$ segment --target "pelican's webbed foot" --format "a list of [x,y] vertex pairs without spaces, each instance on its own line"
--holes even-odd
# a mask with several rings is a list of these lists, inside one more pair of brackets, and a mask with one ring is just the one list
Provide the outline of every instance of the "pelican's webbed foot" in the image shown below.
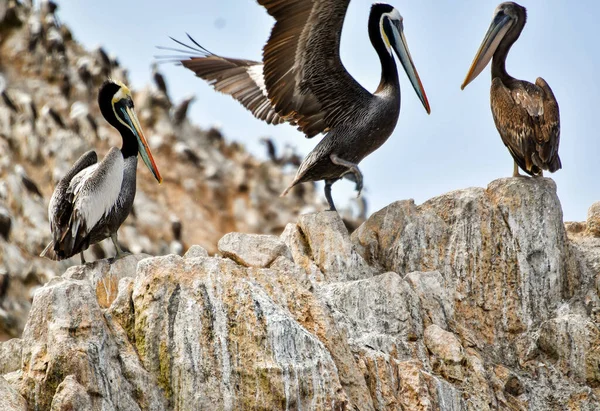
[[354,176],[351,178],[356,184],[356,191],[358,192],[357,197],[360,196],[363,186],[363,175],[359,169],[357,164],[344,160],[340,158],[335,154],[331,154],[330,158],[333,163],[337,165],[343,166],[348,168],[348,171],[342,175],[342,177],[350,173]]

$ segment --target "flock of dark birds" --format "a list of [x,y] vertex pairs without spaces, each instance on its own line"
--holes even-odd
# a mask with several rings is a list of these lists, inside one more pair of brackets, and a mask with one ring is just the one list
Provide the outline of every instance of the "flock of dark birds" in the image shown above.
[[[354,181],[359,194],[363,185],[363,176],[357,164],[387,140],[395,128],[400,113],[400,90],[395,53],[426,111],[430,113],[429,102],[410,54],[404,34],[403,19],[398,10],[388,4],[373,4],[368,21],[368,34],[381,62],[381,79],[374,93],[367,91],[347,72],[340,58],[340,37],[349,0],[257,0],[276,21],[260,61],[223,57],[207,51],[190,37],[191,45],[175,40],[183,49],[169,49],[187,54],[177,56],[176,60],[222,93],[231,95],[259,119],[271,124],[291,123],[309,138],[324,134],[316,146],[298,165],[296,176],[283,195],[296,185],[304,182],[324,180],[326,198],[332,211],[336,209],[330,192],[332,184],[344,177]],[[118,81],[107,80],[99,90],[98,103],[105,119],[122,134],[122,149],[112,148],[99,164],[94,150],[85,153],[58,184],[48,207],[53,239],[41,255],[60,260],[81,253],[91,245],[109,237],[114,241],[118,259],[123,254],[117,240],[117,230],[131,211],[136,189],[136,170],[138,153],[160,184],[161,177],[136,116],[130,90]],[[461,87],[467,87],[492,60],[491,108],[498,132],[514,160],[514,176],[519,176],[519,168],[531,176],[541,176],[544,169],[553,172],[562,167],[558,152],[560,132],[558,104],[548,84],[540,77],[534,84],[513,78],[506,72],[505,61],[510,48],[520,35],[526,22],[526,9],[513,2],[504,2],[497,7],[491,24]]]

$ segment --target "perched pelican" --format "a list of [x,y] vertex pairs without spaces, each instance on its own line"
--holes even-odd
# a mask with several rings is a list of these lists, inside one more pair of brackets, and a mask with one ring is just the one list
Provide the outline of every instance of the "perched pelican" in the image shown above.
[[199,53],[179,61],[186,67],[211,84],[216,90],[232,96],[253,113],[257,118],[273,124],[288,122],[294,124],[310,138],[320,133],[327,133],[301,164],[291,185],[284,191],[283,196],[294,186],[303,182],[325,180],[325,194],[331,210],[336,210],[331,195],[332,184],[346,175],[356,182],[356,188],[360,195],[363,178],[358,166],[359,162],[382,145],[391,134],[397,123],[400,107],[400,90],[397,70],[392,51],[396,53],[426,111],[430,112],[428,100],[410,55],[403,32],[403,18],[395,8],[386,4],[374,4],[371,9],[368,25],[370,40],[380,59],[382,70],[380,83],[374,94],[362,87],[346,70],[340,58],[340,38],[349,0],[318,1],[314,0],[257,0],[276,21],[263,52],[263,62],[221,57],[209,52],[190,38],[200,48],[195,48],[179,42],[184,46]]
[[187,117],[187,112],[190,105],[195,100],[195,96],[193,95],[187,97],[171,110],[171,117],[175,125],[181,125]]
[[117,230],[131,212],[136,191],[136,173],[138,152],[159,183],[162,179],[155,163],[136,115],[130,91],[123,83],[108,80],[100,88],[98,98],[99,107],[106,120],[121,133],[123,144],[121,149],[113,147],[99,164],[95,151],[91,150],[82,155],[57,186],[49,204],[49,218],[53,239],[40,255],[55,260],[62,260],[81,252],[81,261],[85,263],[83,253],[90,245],[111,237],[117,251],[117,259],[124,254],[117,242]]
[[526,23],[526,9],[513,2],[500,3],[496,10],[493,20],[463,83],[461,89],[465,88],[472,80],[476,78],[492,59],[491,107],[495,123],[503,141],[514,159],[514,169],[513,176],[520,176],[518,168],[533,176],[542,176],[545,169],[554,172],[562,167],[558,153],[560,133],[559,107],[552,90],[543,78],[538,77],[535,84],[513,78],[506,72],[505,61],[510,48],[520,35]]
[[0,96],[3,100],[7,107],[16,113],[19,111],[17,107],[13,101],[8,94],[6,88],[6,83],[7,83],[3,75],[0,72]]
[[151,67],[153,79],[156,85],[158,90],[164,95],[168,97],[168,91],[167,87],[166,82],[163,75],[160,72],[156,63],[153,63]]

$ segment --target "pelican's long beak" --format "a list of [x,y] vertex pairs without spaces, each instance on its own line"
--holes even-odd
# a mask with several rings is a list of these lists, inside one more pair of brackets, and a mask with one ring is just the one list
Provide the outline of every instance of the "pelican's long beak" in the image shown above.
[[424,89],[410,54],[403,31],[402,23],[401,21],[395,22],[390,25],[392,29],[392,35],[390,39],[390,44],[396,53],[415,91],[428,114],[430,114],[430,106]]
[[474,59],[467,75],[461,87],[462,90],[483,71],[493,56],[500,43],[514,22],[509,16],[501,12],[496,14]]
[[159,183],[162,183],[162,179],[152,155],[148,144],[143,132],[136,114],[133,108],[128,105],[121,108],[123,115],[125,121],[129,124],[137,139],[138,143],[139,152],[144,162],[153,174]]

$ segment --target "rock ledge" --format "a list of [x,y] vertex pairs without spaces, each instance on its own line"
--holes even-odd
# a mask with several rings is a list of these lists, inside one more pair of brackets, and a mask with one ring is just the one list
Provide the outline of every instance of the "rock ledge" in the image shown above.
[[600,274],[600,244],[594,237],[567,236],[554,183],[548,179],[503,179],[492,182],[487,189],[473,188],[451,192],[418,206],[411,201],[399,201],[376,213],[350,236],[336,212],[301,215],[297,224],[289,224],[281,237],[228,234],[218,243],[221,256],[211,257],[199,246],[184,256],[149,257],[132,255],[112,264],[105,261],[72,268],[37,291],[22,338],[0,344],[0,403],[6,409],[180,409],[298,409],[423,410],[550,409],[600,410]]

